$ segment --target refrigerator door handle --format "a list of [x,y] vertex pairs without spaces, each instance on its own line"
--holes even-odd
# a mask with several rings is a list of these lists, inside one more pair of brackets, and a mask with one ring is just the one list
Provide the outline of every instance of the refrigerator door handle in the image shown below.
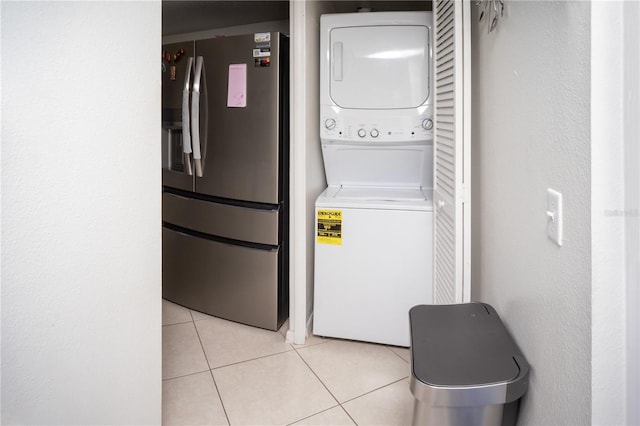
[[183,156],[187,175],[193,175],[191,160],[192,147],[191,144],[190,119],[189,109],[190,87],[191,74],[193,61],[193,57],[189,57],[187,60],[187,65],[185,77],[185,81],[183,90],[182,107],[182,122]]
[[196,176],[201,178],[203,175],[201,154],[199,117],[200,103],[200,88],[203,65],[203,56],[197,56],[196,60],[192,98],[192,109],[191,123],[193,139],[193,154]]

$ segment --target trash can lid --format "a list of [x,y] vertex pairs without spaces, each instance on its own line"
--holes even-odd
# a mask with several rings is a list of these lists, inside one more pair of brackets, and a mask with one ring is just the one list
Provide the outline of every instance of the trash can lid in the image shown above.
[[410,311],[412,370],[414,378],[427,385],[439,387],[455,387],[466,388],[501,383],[509,384],[517,381],[522,383],[513,390],[517,394],[507,391],[509,401],[518,398],[526,391],[529,366],[521,352],[504,326],[497,313],[490,305],[482,303],[469,303],[454,305],[421,305],[413,307]]

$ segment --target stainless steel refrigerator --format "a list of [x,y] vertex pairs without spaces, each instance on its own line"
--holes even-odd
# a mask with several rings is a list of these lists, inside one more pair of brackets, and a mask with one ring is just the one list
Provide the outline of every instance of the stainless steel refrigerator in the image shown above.
[[280,33],[271,32],[194,41],[163,46],[162,88],[163,156],[162,176],[163,270],[163,297],[186,307],[219,317],[276,331],[288,317],[289,184],[288,101],[289,95],[288,38]]

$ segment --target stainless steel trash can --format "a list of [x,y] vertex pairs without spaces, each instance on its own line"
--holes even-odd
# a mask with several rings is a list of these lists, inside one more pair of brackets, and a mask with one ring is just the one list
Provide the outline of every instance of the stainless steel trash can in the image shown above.
[[528,388],[529,365],[502,322],[494,308],[485,303],[468,303],[455,305],[419,305],[410,309],[411,345],[411,371],[410,388],[414,398],[413,425],[515,425],[520,398]]

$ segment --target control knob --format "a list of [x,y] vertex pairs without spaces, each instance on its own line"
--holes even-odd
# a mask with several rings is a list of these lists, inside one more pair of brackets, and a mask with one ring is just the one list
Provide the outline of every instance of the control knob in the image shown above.
[[423,129],[427,130],[431,130],[433,127],[433,121],[430,119],[425,119],[422,121],[422,125]]
[[371,137],[376,138],[379,136],[379,131],[376,129],[372,129],[370,132]]
[[324,124],[326,129],[331,130],[332,130],[336,127],[336,123],[335,119],[331,118],[329,118],[325,120]]
[[366,132],[363,128],[359,129],[357,133],[360,138],[364,138],[366,136]]

